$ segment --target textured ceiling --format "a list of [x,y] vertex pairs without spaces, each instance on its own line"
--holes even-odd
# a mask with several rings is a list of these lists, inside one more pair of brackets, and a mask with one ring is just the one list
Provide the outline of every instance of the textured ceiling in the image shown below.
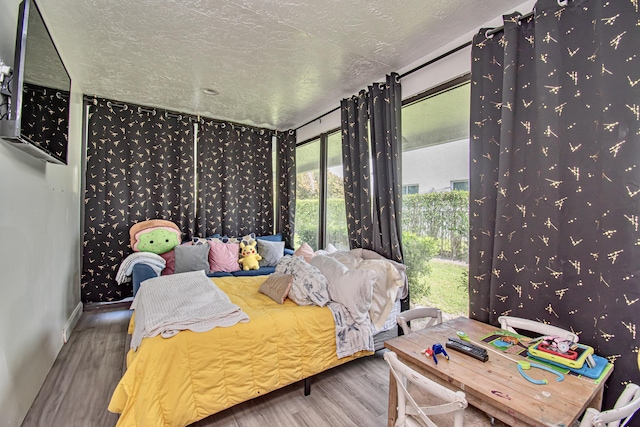
[[[508,0],[349,0],[84,0],[38,0],[48,26],[74,80],[86,94],[284,130],[299,125],[321,113],[330,105],[338,106],[340,99],[353,94],[392,71],[397,71],[513,7],[513,2]],[[213,88],[220,94],[212,97],[203,94],[202,88]]]

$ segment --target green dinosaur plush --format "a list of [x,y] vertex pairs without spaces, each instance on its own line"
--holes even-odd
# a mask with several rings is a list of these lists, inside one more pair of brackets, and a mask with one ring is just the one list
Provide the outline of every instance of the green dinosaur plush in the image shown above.
[[149,252],[157,254],[162,254],[171,250],[180,244],[178,234],[173,230],[159,227],[152,230],[141,233],[138,236],[137,250],[141,252]]
[[133,225],[130,229],[130,245],[134,252],[149,252],[157,254],[162,254],[171,250],[180,244],[182,235],[178,226],[174,223],[170,221],[161,219],[153,219],[139,222]]

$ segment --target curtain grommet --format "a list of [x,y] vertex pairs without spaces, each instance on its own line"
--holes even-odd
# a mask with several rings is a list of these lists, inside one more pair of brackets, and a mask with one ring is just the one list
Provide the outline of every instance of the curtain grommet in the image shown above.
[[488,29],[488,30],[485,31],[485,35],[484,33],[486,39],[490,39],[494,37],[494,35],[492,32],[490,35],[490,31],[493,31]]
[[107,106],[107,107],[113,110],[114,106],[116,108],[121,108],[121,111],[125,111],[128,110],[128,105],[126,104],[120,104],[113,102],[109,101],[108,100],[106,104]]
[[566,7],[568,4],[568,0],[557,0],[558,5],[562,7]]

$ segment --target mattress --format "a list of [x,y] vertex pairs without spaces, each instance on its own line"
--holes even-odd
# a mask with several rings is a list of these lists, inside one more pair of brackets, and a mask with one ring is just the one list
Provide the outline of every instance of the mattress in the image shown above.
[[330,368],[371,353],[361,352],[338,360],[336,353],[334,321],[329,308],[313,306],[299,306],[288,300],[281,306],[257,290],[267,276],[211,279],[249,316],[250,321],[225,328],[217,328],[201,333],[183,331],[169,339],[159,336],[144,339],[138,350],[127,354],[127,369],[115,390],[109,405],[109,411],[121,414],[117,426],[184,426],[232,406],[319,373]]

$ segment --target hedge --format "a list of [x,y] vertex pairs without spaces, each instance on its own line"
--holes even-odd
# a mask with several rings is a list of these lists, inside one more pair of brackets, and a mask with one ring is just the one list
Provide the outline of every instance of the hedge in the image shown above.
[[[468,218],[469,206],[469,191],[456,190],[449,192],[438,192],[419,194],[404,195],[402,215],[403,237],[407,232],[417,236],[434,238],[437,243],[437,247],[434,256],[464,261],[468,261],[468,233],[469,225]],[[303,242],[307,242],[315,249],[318,243],[319,203],[317,199],[297,200],[296,207],[296,223],[295,227],[296,237],[295,243],[296,247]],[[336,245],[348,246],[348,241],[346,233],[346,212],[343,198],[328,199],[327,242]]]
[[447,258],[464,261],[468,261],[469,203],[469,191],[456,190],[454,191],[404,195],[403,200],[402,221],[403,233],[408,232],[420,236],[431,237],[437,240],[439,245],[436,257]]

